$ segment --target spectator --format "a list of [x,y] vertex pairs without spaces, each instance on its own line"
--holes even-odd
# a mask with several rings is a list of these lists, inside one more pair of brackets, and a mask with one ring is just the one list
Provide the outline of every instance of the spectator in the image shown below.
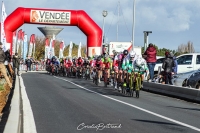
[[15,55],[13,55],[13,69],[15,73],[17,68],[17,75],[20,76],[19,73],[20,60],[20,56],[19,58],[18,53],[15,53]]
[[174,63],[174,67],[172,67],[172,74],[177,74],[178,64],[177,60],[173,53],[170,53],[172,60],[173,58]]
[[31,71],[31,68],[32,62],[29,56],[27,60],[26,59],[26,64],[27,68],[26,72],[29,71]]
[[3,46],[1,45],[3,45],[0,41],[0,67],[1,75],[3,75],[10,88],[12,88],[12,85],[7,75],[6,69],[4,64],[5,60],[6,57],[4,52],[2,48]]
[[12,73],[9,67],[9,62],[10,64],[11,60],[10,50],[8,49],[5,53],[6,58],[5,59],[4,65],[5,65],[7,70],[8,70],[10,76],[12,76]]
[[150,75],[149,83],[150,82],[153,80],[154,76],[154,68],[156,64],[157,59],[156,58],[156,53],[157,55],[156,48],[152,45],[154,44],[150,43],[147,49],[144,54],[145,55],[143,55],[146,60]]
[[164,61],[163,62],[162,67],[164,70],[165,80],[165,84],[171,84],[172,86],[172,69],[175,65],[174,66],[174,61],[171,57],[170,53],[167,51],[165,53],[165,57],[166,57]]

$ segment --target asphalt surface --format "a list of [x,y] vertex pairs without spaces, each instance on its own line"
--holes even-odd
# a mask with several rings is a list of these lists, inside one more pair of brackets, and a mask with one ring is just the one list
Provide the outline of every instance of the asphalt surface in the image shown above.
[[[200,107],[199,105],[177,99],[146,92],[140,90],[140,98],[130,97],[124,95],[114,90],[110,87],[105,88],[102,83],[98,87],[91,82],[84,79],[78,79],[62,77],[57,77],[51,76],[46,73],[26,73],[22,75],[27,93],[32,109],[35,121],[36,127],[38,133],[92,133],[96,132],[111,133],[167,133],[178,133],[182,132],[187,133],[192,133],[197,131],[189,127],[184,126],[183,123],[200,129]],[[95,129],[96,125],[107,126],[104,128],[100,127]],[[116,127],[108,128],[112,126],[107,124],[115,124]],[[75,84],[80,85],[80,86],[76,86]],[[156,115],[152,114],[153,111]],[[84,88],[80,88],[81,85]],[[89,90],[95,91],[93,92],[87,90]]]

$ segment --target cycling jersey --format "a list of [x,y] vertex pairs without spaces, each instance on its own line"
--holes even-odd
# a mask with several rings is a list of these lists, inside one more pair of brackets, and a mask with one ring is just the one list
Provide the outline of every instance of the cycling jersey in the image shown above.
[[76,66],[77,65],[78,66],[82,66],[83,64],[83,60],[82,59],[78,59],[77,62]]
[[102,67],[103,63],[100,59],[100,61],[96,60],[95,65],[95,66],[99,68]]
[[86,67],[91,64],[90,63],[89,61],[84,61],[83,64],[84,67]]
[[128,54],[126,57],[123,57],[122,64],[122,69],[125,70],[126,70],[129,64],[129,63],[130,58]]
[[72,65],[72,61],[71,60],[67,60],[65,64],[66,68],[73,66]]
[[134,72],[139,72],[137,73],[143,74],[148,70],[147,63],[143,64],[145,65],[137,66],[135,62],[134,60],[133,68],[134,67],[133,71],[134,69]]
[[110,58],[109,57],[106,61],[104,58],[102,59],[103,65],[106,66],[104,67],[108,69],[112,68],[112,62]]
[[51,64],[55,65],[59,65],[59,62],[57,61],[51,61]]

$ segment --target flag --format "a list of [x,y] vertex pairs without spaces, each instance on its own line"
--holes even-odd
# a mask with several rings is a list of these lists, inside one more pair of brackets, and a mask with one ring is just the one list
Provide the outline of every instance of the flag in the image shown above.
[[33,58],[35,58],[35,50],[36,44],[35,39],[35,35],[34,33],[32,38],[33,40]]
[[30,37],[29,48],[28,53],[28,57],[31,57],[32,56],[33,46],[33,35],[34,35],[33,33]]
[[15,55],[16,50],[16,46],[17,40],[16,32],[17,31],[13,32],[13,38],[12,51],[12,55]]
[[6,51],[8,49],[10,49],[10,45],[9,47],[8,44],[6,42],[6,37],[4,29],[4,22],[7,17],[7,15],[5,11],[5,7],[3,1],[2,4],[2,8],[1,21],[1,41],[3,45],[3,50]]
[[55,56],[54,46],[55,44],[55,35],[53,33],[52,42],[52,57]]
[[23,57],[23,53],[24,49],[23,51],[24,47],[24,43],[23,45],[24,41],[24,32],[25,34],[24,30],[21,34],[21,38],[19,39],[21,39],[20,43],[21,49],[21,55],[20,53],[21,57]]
[[65,47],[64,42],[63,40],[60,44],[60,45],[59,58],[63,58],[63,52]]
[[25,33],[24,37],[23,42],[24,49],[23,47],[23,59],[26,59],[27,54],[28,50],[27,36]]
[[53,41],[54,40],[50,39],[50,43],[48,53],[48,57],[49,59],[52,58],[52,43]]
[[80,41],[78,49],[78,57],[81,57],[81,45],[82,45]]
[[18,32],[17,37],[16,52],[17,54],[19,51],[19,47],[21,42],[21,38],[22,30],[21,28]]
[[48,57],[49,51],[49,40],[50,39],[46,38],[45,43],[45,59],[49,58]]
[[72,41],[70,41],[69,50],[69,57],[72,57],[72,53],[73,45]]

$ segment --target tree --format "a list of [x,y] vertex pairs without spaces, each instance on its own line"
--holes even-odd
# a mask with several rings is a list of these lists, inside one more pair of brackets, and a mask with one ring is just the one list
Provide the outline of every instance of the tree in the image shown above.
[[189,41],[188,42],[187,44],[182,44],[178,46],[178,48],[177,52],[181,54],[188,53],[194,53],[195,51],[193,46],[193,42]]

